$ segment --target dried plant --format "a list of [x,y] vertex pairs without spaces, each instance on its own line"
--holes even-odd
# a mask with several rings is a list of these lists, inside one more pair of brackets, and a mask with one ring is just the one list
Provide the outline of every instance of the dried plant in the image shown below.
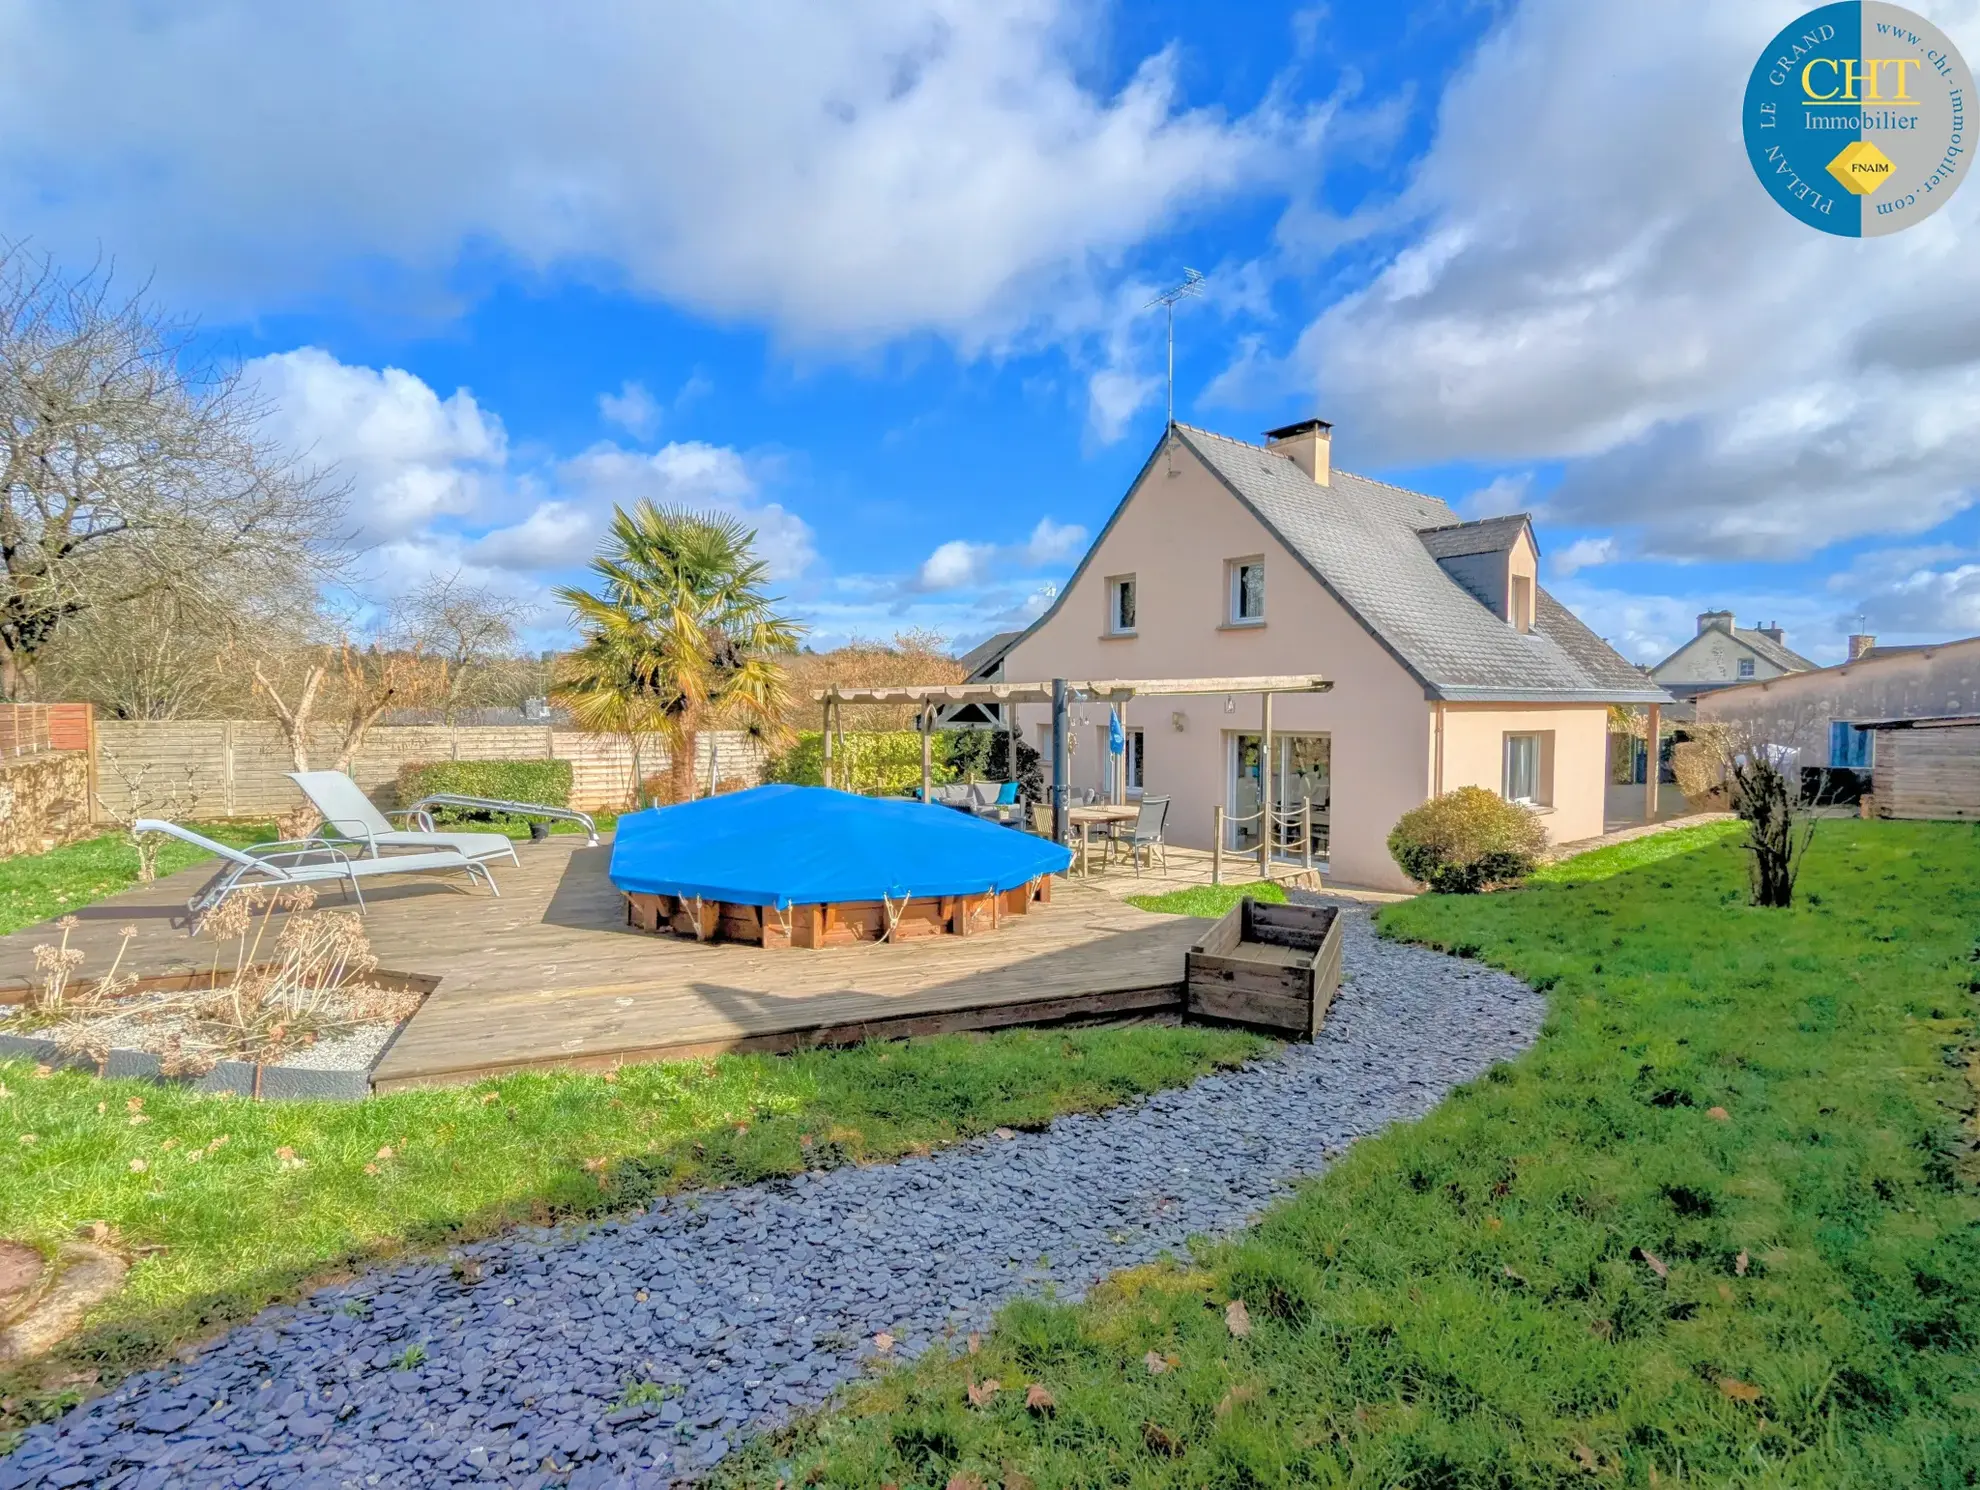
[[70,936],[79,922],[75,915],[65,915],[57,922],[63,934],[59,944],[38,943],[32,951],[39,978],[31,994],[31,1007],[39,1014],[51,1016],[61,1014],[67,1000],[68,987],[85,956],[83,949],[70,947]]

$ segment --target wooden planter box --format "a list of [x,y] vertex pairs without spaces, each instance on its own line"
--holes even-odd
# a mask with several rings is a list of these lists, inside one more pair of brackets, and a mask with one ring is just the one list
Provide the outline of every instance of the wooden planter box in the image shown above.
[[1307,1039],[1316,1035],[1339,985],[1342,925],[1335,908],[1258,903],[1247,897],[1218,921],[1186,954],[1185,1012],[1192,1017],[1242,1024]]

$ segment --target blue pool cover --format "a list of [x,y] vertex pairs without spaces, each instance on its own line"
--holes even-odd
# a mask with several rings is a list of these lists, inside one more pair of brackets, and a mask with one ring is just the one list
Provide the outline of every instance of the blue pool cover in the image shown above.
[[1010,889],[1070,866],[1069,848],[949,808],[907,800],[867,798],[820,787],[769,785],[620,817],[611,856],[610,879],[619,890],[785,908],[798,904],[977,894]]

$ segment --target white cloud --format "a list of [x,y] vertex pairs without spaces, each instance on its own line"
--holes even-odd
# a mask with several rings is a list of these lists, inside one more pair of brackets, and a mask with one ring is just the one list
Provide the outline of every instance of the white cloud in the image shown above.
[[[1864,555],[1847,573],[1831,578],[1830,590],[1847,598],[1849,613],[1838,621],[1854,630],[1859,616],[1870,631],[1886,641],[1948,640],[1980,635],[1980,565],[1971,554],[1942,546],[1891,550]],[[1947,563],[1957,557],[1965,562]]]
[[1585,568],[1612,562],[1619,554],[1615,540],[1608,538],[1583,538],[1574,541],[1558,554],[1548,556],[1551,573],[1563,577],[1570,576]]
[[1063,562],[1080,554],[1087,539],[1087,530],[1078,524],[1061,524],[1045,516],[1036,524],[1023,551],[1024,561],[1036,567]]
[[[1965,190],[1927,223],[1894,237],[1848,241],[1811,231],[1778,209],[1754,180],[1737,132],[1737,103],[1759,46],[1800,7],[1788,2],[1738,6],[1692,0],[1626,8],[1577,0],[1523,0],[1446,90],[1437,137],[1402,201],[1370,212],[1372,231],[1385,232],[1399,215],[1414,231],[1366,288],[1338,302],[1308,328],[1297,354],[1357,463],[1564,460],[1564,478],[1548,500],[1553,518],[1583,527],[1632,529],[1650,555],[1791,558],[1857,534],[1924,532],[1976,499],[1972,430],[1980,420],[1980,262],[1969,250],[1980,222],[1980,191]],[[1492,125],[1516,99],[1518,144]]]
[[674,441],[650,453],[603,443],[557,465],[551,478],[559,490],[597,515],[594,533],[602,531],[607,510],[611,505],[629,506],[645,497],[661,506],[729,512],[751,525],[756,533],[755,546],[775,578],[786,580],[802,575],[816,558],[813,529],[800,517],[777,502],[764,501],[747,458],[737,450],[700,441]]
[[468,245],[538,268],[598,273],[710,316],[766,321],[791,342],[844,347],[933,330],[973,350],[1005,339],[1081,297],[1094,275],[1191,209],[1288,180],[1313,143],[1311,121],[1282,113],[1274,95],[1244,117],[1185,105],[1171,52],[1149,54],[1117,89],[1096,88],[1091,64],[1101,18],[1084,0],[852,0],[826,7],[752,0],[720,5],[610,0],[586,8],[584,25],[522,0],[276,7],[227,0],[186,8],[125,2],[104,7],[10,6],[0,13],[0,210],[14,230],[87,262],[100,242],[159,272],[160,288],[226,314],[301,302],[386,264],[444,302],[448,272]]
[[1500,474],[1484,487],[1463,498],[1461,505],[1475,520],[1533,510],[1529,498],[1531,479],[1530,473]]
[[502,424],[464,388],[443,399],[420,378],[399,369],[348,366],[321,349],[306,347],[250,361],[243,370],[268,405],[264,423],[268,433],[312,464],[332,468],[351,488],[350,512],[359,544],[371,544],[412,533],[440,517],[472,515],[485,498],[508,453]]
[[981,583],[985,579],[988,565],[996,552],[996,545],[971,543],[963,540],[951,540],[938,546],[921,565],[916,580],[917,588],[929,592],[953,590]]
[[600,415],[607,422],[624,429],[639,439],[650,438],[658,429],[663,411],[659,403],[643,384],[634,380],[625,380],[617,393],[600,393],[598,400]]
[[490,531],[474,541],[469,550],[476,562],[509,570],[539,572],[580,565],[592,556],[602,525],[596,516],[562,500],[540,502],[520,523]]

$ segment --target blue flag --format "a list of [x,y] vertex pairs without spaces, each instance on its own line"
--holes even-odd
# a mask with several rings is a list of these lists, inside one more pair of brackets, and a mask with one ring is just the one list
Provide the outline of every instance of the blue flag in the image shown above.
[[1123,729],[1119,715],[1117,713],[1109,715],[1108,747],[1111,754],[1118,755],[1123,754],[1125,746]]

